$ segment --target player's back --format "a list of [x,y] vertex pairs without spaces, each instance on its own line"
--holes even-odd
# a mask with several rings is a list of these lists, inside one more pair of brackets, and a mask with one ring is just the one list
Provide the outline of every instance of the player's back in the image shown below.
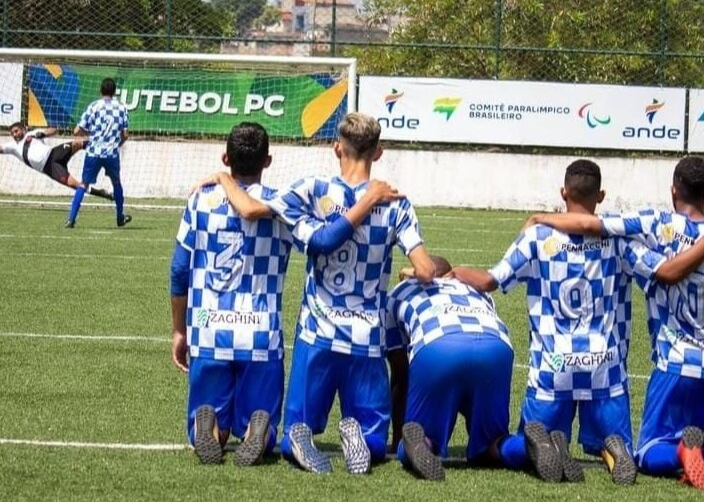
[[[191,277],[189,284],[189,299],[187,319],[189,344],[192,356],[211,357],[218,359],[273,360],[283,356],[282,300],[284,279],[292,242],[291,234],[284,224],[270,218],[250,222],[239,216],[229,203],[222,187],[216,185],[204,188],[190,197],[179,234],[178,240],[192,251]],[[256,183],[246,188],[250,195],[261,200],[271,199],[275,192]]]
[[126,107],[119,100],[112,98],[102,98],[91,103],[82,116],[78,124],[81,128],[89,133],[89,140],[86,149],[87,155],[98,157],[114,157],[119,155],[119,149],[122,139],[122,131],[128,128],[128,113]]
[[[354,232],[353,236],[329,255],[309,255],[307,263],[307,276],[303,300],[296,335],[308,343],[337,352],[374,357],[383,357],[384,338],[382,316],[392,264],[393,245],[399,245],[406,254],[422,242],[415,213],[409,201],[404,199],[376,206]],[[326,178],[306,178],[296,183],[270,207],[293,227],[294,238],[308,244],[312,235],[320,225],[332,222],[346,213],[367,191],[368,181],[352,187],[339,177]]]
[[[637,279],[646,294],[648,317],[648,326],[653,346],[653,359],[662,371],[698,378],[704,377],[704,264],[677,284],[669,285],[653,280]],[[661,255],[669,258],[690,248],[704,233],[704,221],[691,220],[685,214],[654,211],[641,211],[633,220],[625,216],[621,219],[627,225],[636,225],[624,232],[642,241]],[[607,225],[612,224],[605,219]]]
[[408,345],[411,360],[426,346],[445,335],[454,333],[487,334],[495,336],[511,346],[507,328],[496,313],[494,302],[490,295],[477,292],[474,288],[455,279],[436,278],[433,282],[426,284],[421,283],[415,279],[409,279],[401,282],[389,293],[386,312],[387,349],[391,350]]
[[526,282],[529,317],[529,327],[531,332],[529,385],[545,398],[590,399],[621,395],[625,391],[627,382],[626,359],[630,335],[631,309],[631,269],[626,259],[625,240],[616,238],[588,237],[566,234],[547,226],[537,225],[527,229],[506,254],[504,258],[491,272],[504,291],[512,288],[518,282]]

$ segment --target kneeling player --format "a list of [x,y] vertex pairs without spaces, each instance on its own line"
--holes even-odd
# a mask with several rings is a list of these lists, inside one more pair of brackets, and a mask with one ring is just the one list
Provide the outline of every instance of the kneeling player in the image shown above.
[[[70,175],[67,167],[70,160],[75,153],[84,148],[85,140],[76,140],[58,145],[52,148],[44,143],[43,138],[57,134],[56,128],[27,131],[24,125],[20,123],[15,123],[9,128],[14,142],[0,146],[0,153],[12,154],[32,169],[42,173],[61,184],[75,190],[79,186],[79,182]],[[90,187],[88,192],[92,195],[112,200],[112,195],[102,189]]]
[[[387,311],[387,345],[392,361],[394,350],[407,348],[410,362],[405,418],[398,457],[403,464],[425,479],[444,480],[444,471],[438,455],[445,457],[458,413],[465,416],[469,438],[466,454],[468,461],[488,458],[491,445],[499,438],[508,434],[510,386],[512,370],[513,354],[506,327],[496,314],[492,298],[453,278],[436,278],[432,283],[424,284],[411,277],[398,284],[388,296]],[[438,277],[450,272],[451,266],[443,257],[433,257]],[[392,363],[392,382],[397,371]]]

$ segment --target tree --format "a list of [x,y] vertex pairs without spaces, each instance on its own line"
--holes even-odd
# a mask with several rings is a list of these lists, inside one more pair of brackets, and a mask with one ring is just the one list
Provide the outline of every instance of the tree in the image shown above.
[[[346,53],[360,58],[360,72],[383,74],[587,82],[640,83],[678,85],[703,85],[704,77],[696,62],[704,55],[704,4],[697,0],[598,0],[587,2],[580,0],[367,0],[362,11],[370,26],[389,27],[391,18],[401,21],[390,33],[390,47],[375,46],[349,49]],[[667,53],[686,53],[688,57]]]

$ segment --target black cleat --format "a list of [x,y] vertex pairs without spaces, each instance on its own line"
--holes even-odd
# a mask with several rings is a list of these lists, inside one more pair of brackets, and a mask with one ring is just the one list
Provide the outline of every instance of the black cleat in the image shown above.
[[310,428],[304,423],[294,423],[289,432],[289,436],[292,448],[293,456],[301,468],[307,471],[320,474],[326,474],[332,472],[332,465],[330,459],[316,448],[312,439],[313,434]]
[[611,473],[613,482],[617,484],[634,484],[637,476],[637,468],[633,459],[626,446],[622,437],[614,434],[607,437],[604,442],[605,451],[601,452],[608,469]]
[[246,433],[242,443],[235,449],[233,461],[236,466],[251,466],[260,460],[264,454],[269,438],[269,434],[270,416],[266,411],[258,410],[252,413]]
[[527,454],[539,478],[547,482],[557,483],[561,481],[563,473],[563,468],[560,453],[553,443],[543,424],[539,422],[530,422],[525,425],[524,430]]
[[582,466],[571,456],[566,436],[562,431],[556,430],[550,432],[550,437],[561,458],[564,479],[569,482],[585,482],[585,477]]
[[117,226],[119,227],[123,227],[132,221],[132,217],[129,215],[125,215],[122,220],[118,220],[117,222]]
[[435,455],[426,443],[424,431],[421,425],[415,422],[409,422],[404,425],[402,429],[402,437],[404,449],[416,473],[423,479],[435,481],[443,481],[445,478],[444,468],[439,457]]
[[108,200],[113,201],[114,199],[113,195],[104,189],[97,188],[91,187],[90,191],[90,195],[100,197]]
[[75,221],[73,221],[68,220],[65,224],[65,228],[74,228],[75,226]]
[[350,474],[365,474],[370,472],[371,468],[371,453],[366,443],[362,433],[361,428],[357,420],[351,417],[348,417],[339,422],[339,431],[343,453],[347,469]]
[[195,451],[202,464],[218,464],[222,461],[223,451],[219,441],[219,431],[216,418],[215,409],[211,406],[205,405],[200,407],[196,410],[195,429],[195,438],[194,445]]

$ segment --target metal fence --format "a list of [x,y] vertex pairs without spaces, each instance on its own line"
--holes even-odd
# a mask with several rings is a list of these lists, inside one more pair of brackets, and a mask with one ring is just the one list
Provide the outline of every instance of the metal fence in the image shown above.
[[358,56],[362,73],[577,82],[595,82],[704,87],[704,0],[114,0],[2,0],[2,46],[15,47],[239,53],[248,54]]

